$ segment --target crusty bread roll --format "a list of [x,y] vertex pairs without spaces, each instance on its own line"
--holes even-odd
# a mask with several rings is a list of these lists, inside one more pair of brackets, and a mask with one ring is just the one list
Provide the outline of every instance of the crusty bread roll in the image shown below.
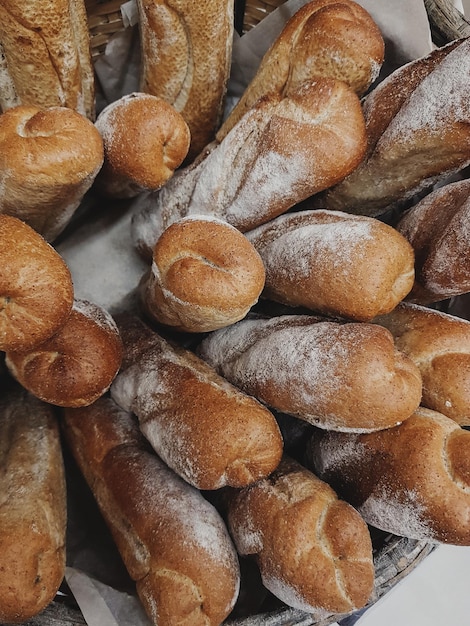
[[12,0],[0,0],[0,109],[4,111],[12,107],[23,104],[41,107],[64,106],[75,110],[92,120],[95,114],[94,87],[94,73],[91,58],[88,22],[84,0],[54,0],[46,3],[39,0],[29,0],[25,3]]
[[282,215],[246,234],[248,239],[260,254],[266,270],[266,281],[263,297],[290,306],[302,306],[324,314],[360,321],[368,321],[379,314],[389,312],[410,292],[414,281],[414,256],[413,249],[407,240],[392,227],[376,219],[365,216],[355,216],[339,211],[316,210],[312,211],[305,210]]
[[94,185],[95,189],[108,196],[120,198],[133,197],[146,190],[156,190],[162,187],[184,160],[189,149],[190,136],[189,129],[183,118],[170,104],[158,97],[142,93],[132,93],[123,96],[105,107],[98,116],[95,125],[103,138],[104,148],[104,162]]
[[323,431],[313,436],[308,455],[315,472],[356,508],[370,525],[397,535],[427,541],[460,545],[470,545],[470,480],[470,434],[449,418],[435,411],[421,407],[408,419],[396,427],[369,434],[336,433]]
[[407,299],[420,304],[428,304],[470,292],[470,235],[468,227],[470,216],[470,180],[464,179],[435,189],[407,211],[398,222],[396,228],[412,244],[415,254],[415,284]]
[[199,344],[198,354],[228,380],[248,394],[252,395],[276,410],[295,416],[321,428],[345,431],[367,432],[390,427],[408,418],[418,406],[421,398],[422,383],[418,368],[409,358],[395,348],[392,335],[387,329],[371,323],[339,322],[308,315],[285,315],[268,319],[245,319],[229,327],[215,331],[204,338]]
[[46,109],[23,105],[8,110],[0,116],[0,184],[2,191],[0,198],[0,212],[15,216],[25,221],[49,241],[53,241],[66,226],[93,182],[103,162],[103,143],[100,135],[93,123],[76,111],[63,107],[53,107]]
[[89,407],[64,410],[64,431],[71,450],[97,501],[131,577],[135,580],[137,592],[153,624],[160,626],[186,625],[191,626],[219,626],[232,609],[239,591],[239,566],[236,553],[224,522],[213,506],[196,490],[171,471],[148,446],[132,415],[122,410],[108,397],[104,396]]
[[282,455],[283,443],[280,431],[274,416],[256,400],[244,394],[216,374],[209,366],[187,350],[170,344],[137,319],[124,317],[118,321],[125,348],[125,355],[122,368],[111,386],[111,396],[122,408],[136,413],[142,431],[159,456],[178,474],[193,486],[206,490],[218,489],[225,486],[242,487],[268,475],[276,468]]
[[359,96],[363,95],[378,76],[384,59],[384,40],[378,27],[370,15],[362,6],[351,0],[312,0],[302,6],[286,23],[283,29],[265,54],[254,77],[217,133],[217,140],[221,140],[249,108],[260,98],[272,91],[281,94],[286,94],[298,88],[302,83],[310,80],[316,76],[325,76],[345,81]]
[[73,285],[70,270],[59,253],[32,228],[17,218],[0,214],[0,350],[5,351],[31,349],[43,342],[55,333],[65,322],[71,311],[74,299]]
[[178,172],[159,192],[143,195],[137,200],[133,222],[133,238],[137,249],[148,259],[158,238],[169,225],[185,216],[206,214],[223,219],[243,232],[254,228],[285,212],[299,202],[341,180],[358,165],[364,155],[365,143],[365,125],[359,98],[344,82],[321,77],[284,97],[274,93],[259,101],[241,119],[219,145],[216,141],[208,150],[205,157]]
[[6,353],[6,364],[13,377],[34,395],[44,401],[57,406],[77,407],[90,404],[106,392],[119,369],[122,359],[122,343],[118,329],[111,315],[101,307],[85,300],[75,299],[69,317],[54,335],[33,349]]
[[175,330],[189,332],[208,332],[241,320],[257,302],[265,281],[265,269],[259,254],[242,233],[224,221],[204,216],[199,217],[194,216],[183,219],[170,225],[157,241],[153,253],[152,266],[142,278],[140,288],[142,306],[149,318]]
[[374,321],[386,327],[393,334],[397,348],[411,358],[420,370],[423,382],[423,392],[421,404],[446,415],[461,425],[470,425],[470,321],[416,304],[403,302],[387,315],[377,317]]
[[234,0],[205,0],[197,2],[190,0],[137,0],[138,7],[142,63],[141,67],[140,90],[162,98],[173,106],[183,116],[189,127],[191,133],[190,160],[198,155],[213,139],[222,118],[232,56]]
[[53,599],[63,579],[65,572],[66,512],[66,484],[58,424],[51,407],[41,402],[10,381],[7,389],[3,391],[0,400],[0,486],[2,495],[0,507],[0,548],[1,556],[0,579],[0,619],[2,624],[23,623],[40,613]]
[[470,162],[470,103],[467,96],[467,90],[470,79],[470,38],[453,42],[433,51],[427,56],[400,67],[377,86],[363,101],[368,137],[368,145],[366,157],[357,169],[318,199],[318,206],[375,216],[394,208],[400,208],[417,193],[467,166]]
[[332,613],[346,613],[360,608],[366,604],[372,592],[374,581],[371,538],[366,524],[354,508],[338,498],[332,488],[291,458],[284,457],[279,467],[270,477],[242,490],[232,492],[227,496],[228,525],[238,551],[242,556],[253,555],[258,563],[264,585],[287,605],[308,612],[316,621],[327,617]]

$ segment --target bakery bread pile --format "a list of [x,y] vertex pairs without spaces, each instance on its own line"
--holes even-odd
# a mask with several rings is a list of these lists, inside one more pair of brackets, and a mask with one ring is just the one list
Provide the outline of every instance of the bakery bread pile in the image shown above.
[[[56,44],[32,3],[28,15],[0,0],[0,82],[0,96],[10,97],[0,117],[0,348],[3,353],[0,383],[9,389],[0,406],[5,488],[13,497],[0,510],[0,539],[13,583],[7,588],[0,566],[0,619],[23,623],[53,599],[64,573],[65,488],[61,452],[73,457],[95,500],[150,621],[159,626],[218,626],[243,610],[244,563],[253,564],[270,606],[293,608],[323,621],[356,611],[372,601],[375,576],[374,529],[427,542],[470,545],[469,455],[470,435],[470,322],[446,312],[444,300],[469,292],[466,210],[469,185],[463,170],[470,162],[467,86],[470,71],[467,39],[455,42],[401,68],[376,85],[384,57],[384,40],[372,17],[353,0],[310,0],[292,16],[270,47],[239,103],[222,119],[232,50],[233,2],[137,2],[142,60],[139,90],[123,96],[97,113],[89,101],[89,59],[83,48],[83,33],[75,33],[81,48],[65,64],[75,79],[63,78],[59,103],[32,101],[22,87],[14,35],[29,32],[31,60],[45,71],[36,78],[49,85],[40,51],[52,62]],[[55,246],[59,237],[73,238],[75,224],[87,219],[88,199],[102,211],[128,211],[133,250],[146,267],[122,310],[110,310],[76,294],[71,271]],[[17,494],[26,484],[30,491],[21,506],[39,536],[19,520]],[[43,498],[49,509],[39,516],[28,498]],[[18,525],[23,544],[20,552],[8,524]],[[10,589],[23,588],[22,605],[13,603]],[[32,35],[45,28],[40,42]],[[69,15],[58,1],[57,13]]]

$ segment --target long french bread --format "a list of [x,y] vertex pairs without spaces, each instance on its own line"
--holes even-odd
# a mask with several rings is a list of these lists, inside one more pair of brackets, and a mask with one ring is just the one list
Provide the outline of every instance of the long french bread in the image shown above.
[[419,405],[422,389],[421,377],[417,366],[394,346],[392,334],[387,330],[375,324],[350,322],[342,323],[309,315],[285,315],[266,319],[245,319],[226,328],[215,331],[203,338],[198,347],[198,355],[233,384],[276,410],[295,416],[321,428],[345,431],[372,431],[392,426],[407,419]]
[[213,506],[195,489],[189,485],[168,468],[151,449],[140,431],[135,417],[120,408],[106,395],[90,406],[64,410],[63,423],[67,442],[96,499],[131,577],[135,580],[138,594],[148,615],[155,625],[219,626],[231,611],[237,597],[239,588],[239,569],[238,558],[224,522]]
[[469,484],[470,434],[449,418],[435,411],[420,407],[410,418],[398,426],[373,433],[362,434],[319,432],[312,438],[308,455],[310,459],[309,464],[318,476],[329,483],[338,493],[355,507],[370,525],[396,535],[434,542],[461,545],[470,545],[470,493]]
[[225,486],[242,487],[268,475],[279,463],[283,448],[281,433],[272,413],[254,399],[244,394],[215,373],[215,371],[188,350],[172,345],[138,319],[123,315],[117,318],[125,349],[123,364],[111,387],[111,396],[119,406],[136,414],[142,431],[159,456],[178,474],[193,486],[206,490],[218,489]]
[[342,179],[358,165],[364,154],[366,140],[364,119],[359,99],[352,89],[340,80],[319,77],[285,97],[275,94],[263,98],[246,113],[221,143],[214,142],[208,149],[205,155],[189,166],[178,171],[168,183],[158,192],[143,195],[137,199],[133,221],[133,239],[138,250],[149,260],[157,239],[171,223],[189,215],[208,215],[222,219],[243,232],[252,229],[286,211],[297,203]]

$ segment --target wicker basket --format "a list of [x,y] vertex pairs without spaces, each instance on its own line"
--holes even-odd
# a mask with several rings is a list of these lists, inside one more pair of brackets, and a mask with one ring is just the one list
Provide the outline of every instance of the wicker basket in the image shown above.
[[[375,588],[369,605],[375,602],[392,588],[429,555],[435,546],[428,543],[377,532],[373,530],[374,560],[376,572]],[[124,0],[86,0],[89,22],[92,56],[95,60],[103,53],[110,38],[124,29],[120,8]],[[455,8],[451,0],[424,0],[430,21],[433,41],[438,46],[457,38],[470,35],[470,24]],[[275,606],[270,610],[261,612],[246,618],[232,618],[227,621],[227,626],[324,626],[340,620],[347,616],[341,615],[333,615],[321,621],[315,621],[307,614],[282,606]],[[65,584],[63,590],[41,615],[28,622],[28,626],[82,626],[86,623]],[[241,34],[248,32],[276,8],[283,4],[285,0],[235,0],[235,28]]]

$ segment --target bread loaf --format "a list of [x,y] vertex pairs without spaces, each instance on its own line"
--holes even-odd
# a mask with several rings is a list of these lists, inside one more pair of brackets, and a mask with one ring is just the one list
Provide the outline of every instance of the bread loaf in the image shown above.
[[156,240],[171,223],[189,215],[208,215],[222,219],[243,232],[250,230],[284,212],[311,195],[334,184],[355,168],[363,157],[365,146],[365,127],[360,102],[356,94],[342,81],[320,77],[285,97],[274,94],[259,101],[236,125],[220,144],[214,143],[203,158],[176,173],[161,191],[144,195],[137,200],[133,222],[133,239],[138,250],[149,260]]
[[464,179],[443,186],[434,190],[413,206],[401,217],[396,228],[411,244],[415,253],[416,280],[412,291],[406,299],[422,304],[429,304],[470,292],[470,262],[468,225],[470,218],[470,180]]
[[51,407],[41,402],[10,380],[8,389],[3,390],[0,401],[0,483],[2,496],[0,507],[0,546],[1,556],[0,579],[0,623],[24,623],[40,613],[54,598],[65,574],[66,511],[66,492],[65,475],[57,420]]
[[245,234],[261,256],[266,272],[266,282],[262,297],[293,307],[300,306],[328,315],[359,321],[370,321],[374,316],[391,311],[411,290],[414,280],[414,256],[413,249],[406,239],[390,226],[376,219],[365,216],[355,216],[339,211],[320,210],[289,212]]
[[432,52],[427,56],[400,67],[376,87],[363,101],[368,140],[366,157],[357,169],[317,200],[319,207],[376,216],[394,208],[401,209],[415,195],[470,164],[470,106],[467,96],[467,86],[470,79],[470,39],[456,40]]
[[170,104],[158,97],[141,93],[132,93],[122,97],[105,107],[98,116],[95,125],[103,138],[104,146],[104,163],[97,177],[95,188],[107,196],[120,198],[133,197],[144,191],[160,189],[180,166],[188,152],[190,139],[189,129],[183,118]]
[[345,613],[363,607],[371,595],[374,579],[371,538],[366,524],[357,512],[347,503],[338,499],[333,489],[291,458],[284,457],[279,467],[270,477],[242,490],[231,492],[228,496],[228,524],[240,555],[254,555],[259,566],[264,585],[287,605],[308,612],[315,621],[323,619],[333,613]]
[[197,353],[231,383],[275,409],[302,419],[321,428],[345,431],[367,432],[390,427],[408,418],[419,405],[422,385],[419,370],[413,362],[394,347],[392,335],[387,329],[368,323],[341,323],[308,315],[285,315],[268,319],[245,319],[229,327],[215,331],[204,338],[199,345]]
[[106,392],[119,369],[122,358],[122,344],[118,329],[111,315],[101,307],[85,300],[75,299],[72,310],[66,321],[53,336],[31,350],[6,352],[6,364],[12,376],[34,395],[44,401],[57,406],[77,407],[90,404]]
[[103,143],[99,133],[91,121],[75,111],[64,107],[53,107],[45,109],[30,105],[23,105],[8,110],[0,116],[0,183],[2,190],[0,198],[0,212],[15,216],[29,224],[49,241],[53,241],[66,226],[92,184],[103,162]]
[[197,2],[190,0],[137,0],[142,60],[141,67],[140,90],[159,97],[171,104],[183,117],[188,125],[191,133],[190,160],[199,154],[213,139],[222,118],[232,53],[234,0],[205,0]]
[[32,228],[17,218],[0,214],[0,350],[4,351],[29,350],[42,343],[55,333],[65,322],[71,311],[74,299],[74,292],[70,270],[61,256]]
[[312,0],[303,4],[286,23],[283,29],[265,54],[254,77],[217,133],[217,140],[221,140],[237,122],[244,113],[251,108],[258,99],[273,91],[283,95],[295,90],[304,82],[312,80],[317,76],[324,76],[345,81],[359,96],[363,95],[378,76],[384,59],[384,40],[378,27],[370,15],[362,6],[350,0]]
[[64,410],[64,428],[67,441],[97,501],[131,577],[135,580],[137,592],[153,624],[160,626],[179,624],[195,626],[219,626],[231,611],[237,597],[239,586],[239,568],[237,556],[224,522],[213,506],[196,490],[171,471],[147,445],[132,415],[122,410],[106,395],[90,406]]
[[274,416],[257,401],[244,394],[220,377],[206,364],[189,351],[172,345],[137,319],[120,316],[118,321],[125,348],[125,355],[122,368],[111,386],[111,396],[122,408],[136,413],[142,431],[159,456],[178,474],[193,486],[207,491],[227,486],[242,487],[268,475],[279,463],[283,447],[282,438]]
[[22,104],[43,107],[61,106],[73,109],[93,121],[95,114],[95,96],[94,73],[91,56],[87,14],[84,0],[56,0],[46,3],[36,0],[18,3],[11,0],[0,0],[0,111]]
[[420,407],[410,418],[398,426],[373,433],[363,434],[320,432],[312,438],[309,454],[314,471],[357,509],[370,525],[396,535],[433,542],[460,545],[470,545],[470,521],[468,513],[470,504],[469,478],[470,434],[449,418],[435,411]]
[[461,425],[470,425],[470,322],[452,315],[411,303],[402,302],[387,315],[377,317],[374,321],[386,327],[393,334],[396,347],[410,358],[420,369],[423,382],[423,392],[421,404],[430,409],[435,410],[451,418]]
[[150,319],[178,331],[193,332],[208,332],[235,322],[243,318],[257,301],[264,286],[265,276],[264,265],[257,251],[239,231],[225,222],[214,218],[201,217],[184,218],[168,227],[157,241],[154,249],[152,266],[142,279],[140,284],[141,300],[144,310]]

